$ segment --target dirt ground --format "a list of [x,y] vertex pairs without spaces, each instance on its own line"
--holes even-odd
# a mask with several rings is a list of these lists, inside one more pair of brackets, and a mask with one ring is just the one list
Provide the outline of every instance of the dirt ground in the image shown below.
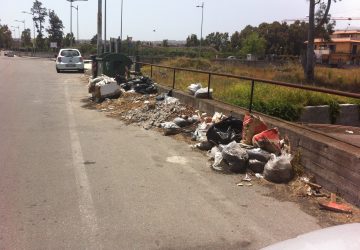
[[[118,99],[107,99],[100,103],[95,103],[89,97],[82,100],[84,104],[83,107],[89,109],[93,109],[103,113],[109,117],[121,120],[127,124],[136,124],[146,129],[153,129],[161,133],[165,131],[159,127],[158,124],[154,126],[154,121],[150,122],[148,120],[154,119],[156,112],[161,113],[161,120],[172,121],[175,117],[184,116],[190,117],[197,112],[191,107],[187,107],[181,104],[165,109],[157,104],[156,95],[142,95],[134,93],[129,93],[125,92]],[[318,219],[318,223],[323,227],[355,222],[360,222],[360,209],[348,203],[337,196],[337,202],[346,204],[352,209],[352,214],[336,212],[320,209],[319,201],[330,201],[330,193],[322,187],[320,193],[326,197],[317,197],[308,194],[310,187],[300,177],[306,177],[313,182],[312,176],[305,171],[301,171],[301,176],[297,175],[292,181],[287,184],[277,184],[269,182],[262,178],[256,178],[253,173],[247,173],[251,176],[251,180],[252,185],[261,185],[265,186],[271,190],[269,195],[281,201],[288,201],[297,203],[303,211]],[[195,131],[196,125],[185,128],[182,133],[170,136],[176,140],[179,140],[189,144],[196,144],[192,140],[190,131]],[[196,149],[194,150],[198,150],[205,155],[207,152]],[[84,83],[87,83],[87,78],[83,78]],[[214,175],[219,173],[214,171]]]

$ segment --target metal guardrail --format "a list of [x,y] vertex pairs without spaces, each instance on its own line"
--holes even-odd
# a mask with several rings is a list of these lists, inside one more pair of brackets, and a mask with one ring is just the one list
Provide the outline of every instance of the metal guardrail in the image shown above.
[[323,93],[352,98],[360,99],[360,94],[329,89],[309,86],[278,81],[249,77],[242,76],[230,74],[212,72],[210,71],[206,71],[191,69],[167,66],[148,63],[140,62],[134,62],[137,64],[150,66],[150,77],[154,76],[153,75],[153,68],[155,67],[169,69],[173,71],[172,89],[175,89],[176,77],[176,72],[179,71],[191,72],[195,73],[206,74],[208,75],[208,98],[210,98],[210,94],[211,78],[213,76],[219,76],[237,79],[242,80],[247,80],[251,81],[251,91],[249,107],[249,112],[253,111],[252,110],[253,99],[255,83],[258,82],[274,85],[281,86],[298,89]]

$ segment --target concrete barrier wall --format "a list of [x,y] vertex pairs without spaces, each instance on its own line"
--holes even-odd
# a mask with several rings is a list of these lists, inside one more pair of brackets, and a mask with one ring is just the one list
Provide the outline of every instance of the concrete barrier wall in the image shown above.
[[[320,132],[304,127],[300,125],[275,118],[266,115],[260,114],[264,120],[269,126],[278,127],[282,137],[286,135],[289,137],[293,152],[299,152],[301,156],[301,162],[303,166],[315,176],[318,183],[331,191],[339,194],[348,201],[356,205],[360,206],[360,148],[346,143],[330,137]],[[173,90],[173,96],[179,99],[181,102],[212,115],[215,111],[220,112],[226,115],[232,115],[243,119],[246,110],[235,106],[212,100],[201,99],[197,99],[183,92]],[[159,85],[160,92],[168,92],[170,89]]]
[[[305,107],[302,111],[301,118],[300,116],[299,122],[309,123],[324,124],[331,124],[330,115],[330,107],[327,105],[323,105],[321,106],[311,106]],[[339,114],[334,124],[340,125],[353,126],[360,126],[360,114],[359,105],[353,104],[340,104]]]

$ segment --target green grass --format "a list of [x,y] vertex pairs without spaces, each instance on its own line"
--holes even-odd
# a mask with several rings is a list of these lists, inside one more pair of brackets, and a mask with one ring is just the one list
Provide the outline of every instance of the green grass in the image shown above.
[[[331,113],[333,122],[335,120],[338,110],[338,105],[344,103],[353,103],[360,104],[360,100],[348,98],[332,95],[280,86],[274,86],[256,81],[253,102],[253,110],[294,122],[299,118],[302,108],[306,106],[329,105],[332,109]],[[192,68],[211,71],[227,73],[264,79],[287,80],[290,75],[297,80],[298,77],[301,81],[301,70],[292,65],[278,69],[273,67],[263,68],[232,67],[230,66],[222,67],[207,60],[192,60],[181,58],[175,60],[171,60],[164,63],[169,66],[185,68]],[[249,108],[251,85],[250,81],[241,80],[217,76],[212,76],[211,81],[211,88],[215,89],[212,96],[216,99],[242,107]],[[177,71],[175,88],[180,90],[187,91],[187,87],[192,83],[200,82],[206,88],[208,80],[207,74]],[[153,79],[158,82],[167,86],[171,87],[173,79],[173,70],[159,68],[153,67]],[[318,73],[322,75],[327,74],[327,77],[341,76],[346,79],[350,77],[351,73],[340,75],[338,70],[332,71],[328,69],[329,71],[322,70]],[[150,74],[149,67],[144,67],[143,72],[148,75]],[[354,76],[357,77],[358,72],[353,72]],[[278,72],[286,72],[282,75]]]

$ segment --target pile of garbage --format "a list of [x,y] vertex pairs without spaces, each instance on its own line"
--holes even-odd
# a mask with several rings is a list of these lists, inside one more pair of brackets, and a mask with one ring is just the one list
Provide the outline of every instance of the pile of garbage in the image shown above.
[[271,182],[280,183],[288,183],[294,176],[294,171],[291,163],[292,157],[289,151],[289,146],[284,142],[287,140],[280,140],[280,134],[277,128],[269,128],[260,117],[250,114],[246,114],[243,121],[233,117],[227,117],[217,112],[212,118],[205,118],[198,126],[194,134],[194,139],[199,142],[195,147],[204,150],[209,150],[208,155],[213,161],[212,167],[215,171],[238,173],[245,173],[248,169]]
[[144,94],[152,94],[157,93],[156,83],[148,77],[141,76],[139,77],[130,79],[127,81],[121,81],[117,80],[121,88],[126,91],[133,91],[137,93]]
[[[171,96],[171,91],[167,94],[155,95],[156,85],[150,78],[144,77],[133,78],[127,81],[122,79],[118,82],[114,79],[103,76],[90,81],[89,89],[95,90],[95,96],[98,97],[98,91],[101,98],[109,96],[110,86],[116,85],[112,94],[121,93],[121,98],[115,99],[108,99],[98,107],[102,111],[109,112],[110,116],[119,118],[130,123],[135,123],[146,129],[155,128],[161,129],[165,135],[185,134],[190,135],[192,140],[197,142],[193,147],[202,150],[208,151],[208,155],[214,162],[210,165],[214,170],[226,173],[244,173],[248,171],[254,172],[268,180],[277,183],[287,183],[295,176],[291,163],[292,157],[286,140],[280,140],[280,134],[277,128],[269,128],[261,118],[252,114],[246,114],[243,121],[235,117],[229,117],[216,112],[213,117],[180,103],[178,99]],[[191,84],[188,89],[195,94],[202,89],[201,84]]]
[[92,94],[92,98],[98,102],[100,102],[108,98],[118,98],[122,93],[127,92],[133,92],[143,94],[152,94],[157,93],[156,83],[149,78],[148,77],[138,76],[134,78],[128,79],[124,77],[119,76],[119,75],[114,78],[109,77],[105,75],[103,75],[93,79],[89,79],[88,92]]

